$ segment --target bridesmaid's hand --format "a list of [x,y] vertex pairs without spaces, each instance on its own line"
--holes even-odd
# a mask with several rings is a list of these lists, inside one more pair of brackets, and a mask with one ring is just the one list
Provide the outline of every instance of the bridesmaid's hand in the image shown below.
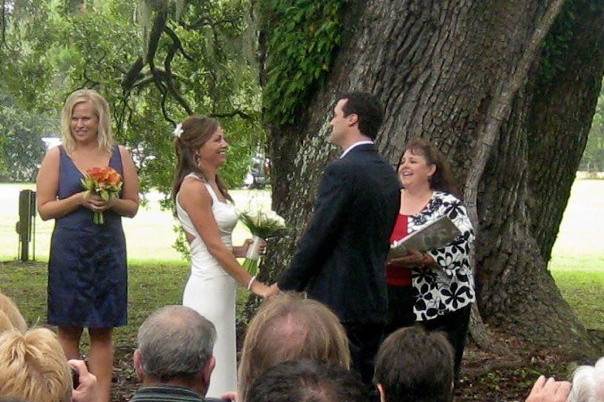
[[111,198],[107,201],[104,200],[99,196],[88,191],[84,191],[79,194],[82,194],[82,198],[81,205],[95,212],[102,212],[112,207],[116,199],[115,198]]

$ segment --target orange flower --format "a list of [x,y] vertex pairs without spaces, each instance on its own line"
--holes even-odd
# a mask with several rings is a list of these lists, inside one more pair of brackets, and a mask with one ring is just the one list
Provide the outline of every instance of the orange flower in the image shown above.
[[110,167],[98,168],[100,167],[93,167],[86,171],[88,175],[99,187],[116,186],[121,182],[121,178],[120,174]]
[[[81,181],[83,188],[91,193],[98,195],[106,201],[112,198],[118,198],[122,185],[122,179],[120,174],[110,167],[94,167],[86,170],[86,176]],[[98,224],[104,224],[103,212],[93,212],[93,223]]]
[[116,186],[121,180],[121,176],[116,171],[112,169],[112,171],[108,172],[108,183],[112,185],[112,186]]

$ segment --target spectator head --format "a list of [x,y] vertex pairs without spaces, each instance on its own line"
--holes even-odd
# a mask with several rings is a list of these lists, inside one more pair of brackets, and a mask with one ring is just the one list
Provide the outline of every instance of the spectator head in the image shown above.
[[332,130],[330,138],[330,142],[343,148],[349,147],[351,141],[355,142],[363,138],[358,136],[364,136],[371,140],[375,140],[383,120],[383,109],[377,98],[371,94],[359,92],[352,92],[341,95],[333,108],[333,116],[330,123]]
[[366,402],[368,398],[365,387],[358,375],[343,367],[310,360],[304,359],[303,360],[282,362],[270,368],[257,378],[249,389],[248,397],[244,402]]
[[571,392],[568,399],[568,402],[599,402],[604,401],[604,356],[598,360],[594,366],[587,365],[578,367],[574,372]]
[[32,402],[65,402],[70,401],[72,392],[71,372],[61,346],[55,334],[50,330],[43,328],[36,328],[23,333],[16,329],[8,330],[0,336],[0,396],[26,400]]
[[88,103],[91,105],[95,115],[98,120],[97,137],[99,148],[110,153],[114,144],[114,140],[111,125],[111,119],[109,105],[105,98],[96,91],[92,89],[81,89],[75,91],[68,96],[62,111],[61,120],[62,142],[69,153],[75,148],[75,140],[71,130],[72,124],[72,118],[76,105],[83,103]]
[[187,307],[174,305],[161,308],[150,315],[143,323],[139,329],[137,339],[138,347],[134,354],[134,363],[137,374],[145,384],[158,383],[180,385],[190,388],[204,396],[207,391],[212,371],[215,365],[213,350],[216,334],[214,325],[194,310]]
[[8,297],[1,293],[0,294],[0,334],[4,331],[10,329],[16,329],[22,332],[24,332],[28,329],[25,321],[14,302]]
[[399,329],[389,336],[388,336],[381,346],[376,357],[374,381],[377,385],[383,401],[396,402],[448,402],[452,400],[453,392],[453,379],[454,365],[452,348],[444,335],[434,332],[427,332],[420,326]]
[[332,364],[348,369],[350,365],[350,353],[346,334],[336,315],[324,305],[314,300],[304,298],[297,294],[287,293],[282,293],[265,301],[249,324],[243,345],[239,369],[239,392],[242,400],[246,400],[249,388],[255,379],[267,369],[281,362],[291,360],[309,359]]

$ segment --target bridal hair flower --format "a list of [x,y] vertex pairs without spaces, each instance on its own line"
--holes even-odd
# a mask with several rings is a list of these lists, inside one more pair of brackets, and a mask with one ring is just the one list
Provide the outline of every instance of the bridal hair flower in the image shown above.
[[177,124],[173,132],[173,134],[176,138],[180,138],[181,134],[183,133],[182,124],[180,123],[178,124]]

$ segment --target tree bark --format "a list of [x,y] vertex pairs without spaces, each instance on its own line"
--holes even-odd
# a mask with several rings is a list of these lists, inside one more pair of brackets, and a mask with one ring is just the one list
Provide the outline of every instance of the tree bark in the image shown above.
[[[377,144],[382,154],[395,164],[408,138],[423,137],[435,143],[449,158],[459,183],[465,183],[473,168],[474,151],[478,146],[482,128],[489,121],[488,109],[518,68],[536,28],[552,1],[497,0],[427,1],[347,1],[343,40],[327,81],[301,110],[295,126],[270,126],[270,152],[273,163],[273,207],[286,218],[293,231],[292,237],[279,239],[269,257],[267,275],[273,277],[290,262],[295,244],[311,214],[317,186],[323,167],[338,151],[327,143],[331,111],[338,94],[352,90],[363,90],[377,94],[385,106],[385,120]],[[545,94],[537,81],[543,69],[538,51],[533,57],[527,79],[522,79],[494,140],[494,145],[478,187],[477,208],[479,219],[476,258],[481,287],[480,306],[486,320],[523,335],[533,343],[554,342],[569,344],[568,327],[577,335],[568,349],[592,348],[587,334],[559,293],[547,269],[546,264],[584,145],[603,71],[602,41],[603,7],[598,1],[569,1],[577,5],[579,23],[572,27],[566,53],[569,61],[563,73],[551,79]],[[577,60],[570,53],[580,52],[594,57]],[[565,146],[563,158],[559,149],[553,153],[562,138]]]

